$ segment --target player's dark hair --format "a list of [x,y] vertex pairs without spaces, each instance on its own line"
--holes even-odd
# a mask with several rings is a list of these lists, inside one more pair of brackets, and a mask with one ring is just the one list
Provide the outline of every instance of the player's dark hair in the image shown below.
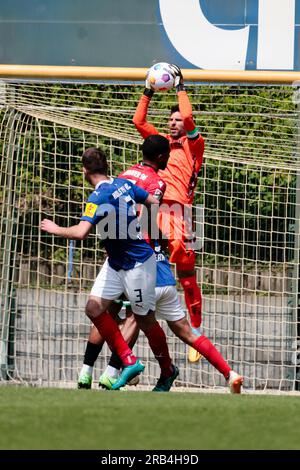
[[170,113],[171,115],[176,112],[180,112],[179,107],[179,106],[180,105],[177,104],[173,105],[170,109]]
[[164,154],[170,151],[169,140],[164,137],[163,136],[158,134],[154,134],[147,137],[144,141],[141,148],[142,149],[143,157],[151,161],[154,161],[159,155]]
[[99,148],[91,147],[86,150],[83,154],[82,159],[82,163],[85,169],[91,174],[100,174],[107,175],[108,166],[106,156],[104,152]]

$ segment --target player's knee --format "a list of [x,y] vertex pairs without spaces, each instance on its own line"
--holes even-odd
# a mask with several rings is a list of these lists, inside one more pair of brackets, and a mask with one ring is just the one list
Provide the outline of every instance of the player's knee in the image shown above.
[[[183,263],[182,261],[176,262],[176,267],[178,275],[178,277],[187,277],[191,276],[195,274],[195,261],[191,259],[189,260],[185,259]],[[182,275],[178,274],[180,273],[184,273]]]
[[157,322],[156,317],[155,319],[155,314],[154,312],[150,310],[147,315],[135,315],[135,318],[138,326],[144,333],[146,332],[154,326]]
[[90,319],[95,318],[101,314],[102,312],[102,310],[100,304],[94,299],[89,299],[87,302],[85,309],[85,312],[86,314]]
[[195,258],[196,256],[194,251],[186,248],[184,242],[181,240],[172,240],[169,244],[171,256],[170,257],[170,262],[176,263],[177,270],[188,271],[194,269],[195,265]]
[[185,249],[184,242],[181,240],[169,240],[170,260],[170,262],[175,263],[176,263],[180,260],[182,256],[184,256],[186,250]]
[[132,314],[127,317],[126,318],[126,323],[125,323],[127,327],[131,327],[132,328],[137,327],[137,322],[135,316]]
[[182,319],[174,321],[169,321],[167,322],[171,330],[178,338],[184,342],[189,345],[192,345],[196,338],[197,338],[193,333],[188,321],[186,317],[182,318]]

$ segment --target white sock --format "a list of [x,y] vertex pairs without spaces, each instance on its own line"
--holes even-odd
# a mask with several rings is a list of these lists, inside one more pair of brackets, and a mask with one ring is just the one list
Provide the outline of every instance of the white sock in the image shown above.
[[111,378],[117,378],[119,375],[120,371],[117,369],[109,365],[108,365],[106,369],[105,370],[106,375]]
[[85,364],[83,364],[80,374],[80,375],[85,374],[91,375],[92,377],[93,371],[93,367]]

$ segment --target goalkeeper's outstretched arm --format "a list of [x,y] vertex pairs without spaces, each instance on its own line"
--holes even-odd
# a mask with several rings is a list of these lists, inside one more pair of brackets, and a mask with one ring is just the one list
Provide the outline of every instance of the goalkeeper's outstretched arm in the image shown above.
[[159,134],[158,130],[151,124],[147,122],[147,114],[149,105],[152,97],[154,93],[154,90],[152,90],[147,76],[146,78],[145,87],[143,94],[140,99],[133,118],[133,122],[136,128],[141,135],[144,139],[150,135]]
[[181,114],[183,120],[184,128],[188,135],[188,137],[192,137],[192,134],[194,134],[193,137],[197,137],[198,133],[199,133],[194,122],[192,112],[192,106],[185,88],[183,77],[182,73],[179,67],[173,64],[169,65],[173,71],[174,75],[174,84],[178,98],[179,110]]

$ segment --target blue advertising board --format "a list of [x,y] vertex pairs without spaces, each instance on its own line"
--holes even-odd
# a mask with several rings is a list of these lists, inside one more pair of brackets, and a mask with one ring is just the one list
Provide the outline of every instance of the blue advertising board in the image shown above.
[[50,0],[0,0],[0,63],[7,64],[61,65],[131,67],[147,67],[155,62],[162,61],[173,62],[184,68],[195,68],[217,70],[300,70],[299,42],[300,38],[300,0]]

